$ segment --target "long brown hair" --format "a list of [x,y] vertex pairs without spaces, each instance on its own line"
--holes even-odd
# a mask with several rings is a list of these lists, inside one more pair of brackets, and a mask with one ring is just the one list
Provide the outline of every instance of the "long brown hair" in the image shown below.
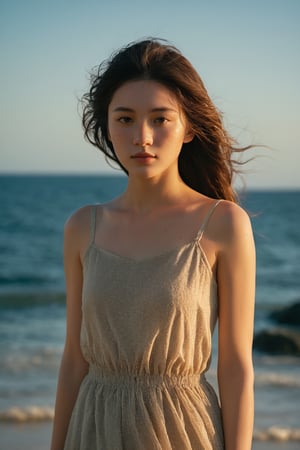
[[240,153],[252,146],[240,147],[236,146],[235,140],[228,134],[223,125],[222,116],[211,100],[199,75],[192,65],[181,53],[177,48],[160,39],[149,38],[145,40],[134,42],[123,48],[102,63],[91,77],[91,88],[82,98],[83,108],[82,122],[86,139],[101,150],[110,159],[114,161],[127,173],[126,169],[121,164],[108,137],[108,108],[115,91],[127,81],[144,79],[157,81],[164,85],[175,94],[192,130],[194,137],[192,141],[183,145],[178,162],[179,173],[184,182],[193,189],[210,197],[237,201],[237,196],[232,185],[233,174],[238,171],[239,162],[233,159],[233,153]]

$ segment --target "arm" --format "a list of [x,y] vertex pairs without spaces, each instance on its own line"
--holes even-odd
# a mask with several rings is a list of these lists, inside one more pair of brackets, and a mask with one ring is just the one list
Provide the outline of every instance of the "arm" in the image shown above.
[[51,450],[63,450],[66,435],[71,415],[77,396],[81,382],[88,370],[88,366],[81,353],[80,346],[81,310],[82,278],[82,269],[80,253],[80,241],[82,241],[82,221],[75,215],[69,219],[65,226],[64,241],[64,261],[66,285],[67,313],[67,323],[66,340],[60,368],[57,391]]
[[220,248],[218,255],[217,273],[219,302],[219,334],[218,379],[226,450],[250,450],[252,445],[253,422],[254,416],[254,405],[252,351],[254,312],[255,286],[255,251],[251,226],[248,215],[235,204],[226,203],[224,205],[223,227]]

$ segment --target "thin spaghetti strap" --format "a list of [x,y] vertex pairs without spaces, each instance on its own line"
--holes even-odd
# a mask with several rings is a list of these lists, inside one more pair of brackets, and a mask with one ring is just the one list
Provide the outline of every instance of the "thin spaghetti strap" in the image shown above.
[[91,207],[90,214],[90,245],[94,243],[96,227],[96,205],[92,205]]
[[203,221],[197,236],[196,240],[199,241],[201,240],[204,233],[206,227],[214,211],[218,205],[222,200],[220,199],[216,201],[209,210]]

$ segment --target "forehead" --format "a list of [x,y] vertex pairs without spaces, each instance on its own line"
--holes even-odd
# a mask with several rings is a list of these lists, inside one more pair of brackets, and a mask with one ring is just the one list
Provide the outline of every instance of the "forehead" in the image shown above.
[[135,80],[126,82],[116,90],[109,105],[110,109],[121,106],[126,107],[138,108],[146,105],[149,108],[157,108],[168,107],[178,111],[181,109],[176,96],[170,89],[161,83],[151,80]]

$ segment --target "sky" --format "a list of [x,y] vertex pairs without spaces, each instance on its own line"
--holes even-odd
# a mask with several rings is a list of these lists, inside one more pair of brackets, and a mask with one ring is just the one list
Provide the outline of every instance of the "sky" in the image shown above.
[[25,0],[0,0],[0,173],[120,173],[109,167],[100,152],[83,139],[78,99],[89,89],[89,71],[119,48],[132,41],[149,36],[165,38],[180,49],[196,68],[204,82],[214,103],[224,113],[224,124],[241,145],[254,144],[266,145],[249,152],[249,157],[256,157],[245,169],[244,179],[248,188],[300,188],[300,87],[300,0],[207,0],[130,1],[104,0]]

